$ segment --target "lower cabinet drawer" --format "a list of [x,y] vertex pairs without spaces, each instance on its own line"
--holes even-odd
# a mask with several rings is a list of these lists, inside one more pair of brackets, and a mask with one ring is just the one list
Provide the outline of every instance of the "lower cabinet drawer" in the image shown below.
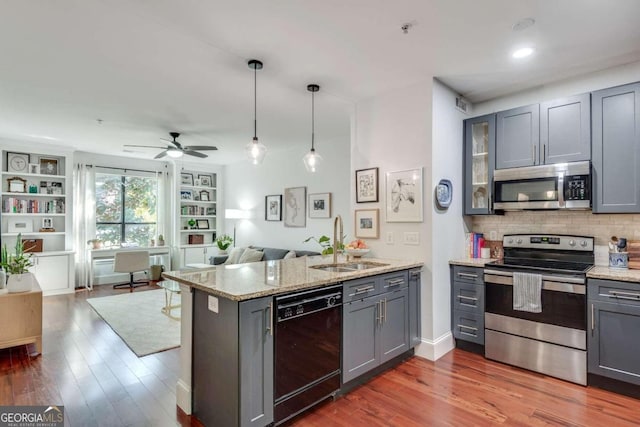
[[484,345],[484,319],[483,314],[463,311],[454,311],[453,316],[453,323],[452,327],[454,338],[472,342],[479,344]]
[[452,296],[453,308],[454,311],[461,311],[474,312],[480,314],[484,313],[484,285],[479,285],[454,281],[454,287]]

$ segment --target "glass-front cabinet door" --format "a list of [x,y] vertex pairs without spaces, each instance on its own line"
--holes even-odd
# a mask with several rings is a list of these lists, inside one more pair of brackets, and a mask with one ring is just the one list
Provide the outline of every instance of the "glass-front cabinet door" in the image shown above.
[[493,173],[495,166],[495,153],[496,119],[495,113],[488,115],[465,120],[464,134],[465,142],[465,152],[464,172],[465,176],[464,213],[468,215],[488,214],[492,212],[492,187]]

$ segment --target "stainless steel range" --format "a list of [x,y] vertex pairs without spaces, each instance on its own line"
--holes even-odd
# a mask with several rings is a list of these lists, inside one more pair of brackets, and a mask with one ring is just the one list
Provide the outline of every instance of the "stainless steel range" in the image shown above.
[[[586,331],[587,327],[586,298],[586,271],[594,265],[594,241],[593,237],[557,235],[523,235],[505,235],[503,241],[505,259],[486,264],[484,272],[485,290],[485,357],[584,385],[587,381]],[[537,308],[540,312],[524,311],[514,301],[514,275],[519,287],[523,276],[534,281],[541,288]],[[522,293],[518,287],[518,297]],[[513,273],[528,273],[522,275]]]

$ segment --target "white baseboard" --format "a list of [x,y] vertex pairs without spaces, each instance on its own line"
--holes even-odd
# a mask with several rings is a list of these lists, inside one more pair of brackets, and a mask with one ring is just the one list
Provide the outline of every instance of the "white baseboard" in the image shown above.
[[181,380],[178,380],[176,387],[176,402],[177,406],[181,408],[187,415],[191,415],[191,388]]
[[451,332],[447,332],[446,334],[434,340],[421,339],[421,343],[416,347],[415,354],[420,357],[433,361],[435,361],[455,348],[455,343]]

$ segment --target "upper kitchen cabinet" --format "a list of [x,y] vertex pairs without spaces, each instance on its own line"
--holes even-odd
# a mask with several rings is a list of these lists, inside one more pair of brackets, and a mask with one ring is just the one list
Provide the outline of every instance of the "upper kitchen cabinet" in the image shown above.
[[538,153],[540,140],[539,135],[540,125],[539,114],[539,104],[521,107],[497,113],[496,124],[496,169],[502,169],[516,167],[531,166],[539,163],[539,157]]
[[550,164],[590,160],[591,156],[591,121],[590,94],[587,93],[540,104],[540,139],[542,152],[539,152],[539,164]]
[[491,210],[491,201],[493,172],[494,168],[496,132],[496,114],[491,114],[484,116],[468,119],[464,121],[465,148],[464,166],[465,176],[464,213],[468,215],[489,214]]
[[640,213],[640,82],[592,92],[593,178],[593,213]]

